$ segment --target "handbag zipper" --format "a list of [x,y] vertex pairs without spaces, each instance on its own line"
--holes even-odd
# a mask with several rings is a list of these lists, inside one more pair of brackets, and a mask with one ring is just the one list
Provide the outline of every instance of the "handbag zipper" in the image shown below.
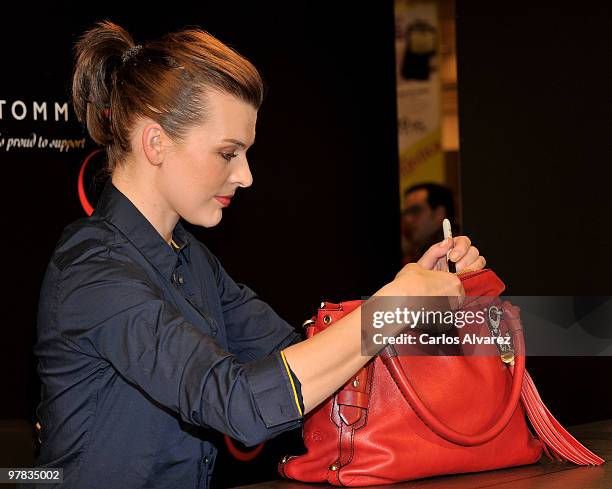
[[[464,270],[456,273],[457,276],[462,280],[476,276],[477,276],[486,272],[490,270],[488,269],[484,269],[480,270]],[[461,275],[467,275],[470,274],[469,277],[465,277]]]

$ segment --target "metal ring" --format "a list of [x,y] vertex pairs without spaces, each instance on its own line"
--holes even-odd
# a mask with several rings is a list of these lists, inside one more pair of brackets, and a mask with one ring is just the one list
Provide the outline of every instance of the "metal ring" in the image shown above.
[[302,325],[302,328],[306,328],[310,325],[315,323],[316,321],[312,319],[307,319],[309,320],[304,321]]
[[326,314],[323,318],[323,322],[327,325],[331,324],[332,320],[331,316],[327,315]]

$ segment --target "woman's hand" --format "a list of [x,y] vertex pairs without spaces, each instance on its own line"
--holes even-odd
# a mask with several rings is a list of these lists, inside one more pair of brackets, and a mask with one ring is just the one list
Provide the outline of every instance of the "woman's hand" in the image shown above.
[[484,268],[486,264],[485,258],[479,254],[479,250],[475,247],[471,245],[471,240],[466,236],[458,236],[453,238],[454,248],[452,245],[451,239],[447,239],[432,246],[428,249],[417,263],[426,270],[433,270],[448,271],[448,267],[446,259],[447,252],[452,248],[449,258],[456,263],[456,268],[457,272],[465,270],[479,270]]
[[382,289],[382,294],[387,295],[395,293],[399,295],[424,296],[439,296],[458,297],[460,303],[465,293],[460,281],[455,274],[438,272],[448,272],[446,255],[452,249],[449,258],[456,263],[456,271],[471,270],[481,270],[486,264],[486,259],[480,255],[478,249],[472,245],[469,238],[465,236],[459,236],[452,239],[447,239],[430,247],[417,263],[410,263],[403,267],[392,282]]
[[393,281],[388,284],[374,295],[385,295],[408,296],[418,297],[431,296],[458,298],[459,304],[466,293],[457,275],[439,270],[431,270],[423,268],[419,263],[409,263],[400,270]]

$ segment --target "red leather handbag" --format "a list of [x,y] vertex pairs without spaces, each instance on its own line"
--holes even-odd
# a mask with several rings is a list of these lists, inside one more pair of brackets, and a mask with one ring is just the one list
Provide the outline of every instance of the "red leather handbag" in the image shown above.
[[[604,461],[582,445],[558,423],[543,404],[525,367],[524,345],[518,308],[498,298],[505,286],[490,269],[459,274],[466,292],[465,310],[483,307],[477,296],[488,299],[491,334],[512,336],[513,348],[502,351],[501,356],[398,356],[392,346],[387,346],[357,373],[336,393],[306,416],[302,434],[308,453],[297,456],[285,456],[277,469],[283,477],[306,482],[326,482],[334,485],[357,486],[387,484],[437,475],[480,471],[536,463],[544,451],[549,457],[585,465],[600,465]],[[349,301],[338,304],[323,303],[315,317],[308,321],[307,337],[316,334],[361,305],[363,301]],[[535,433],[527,426],[526,413]]]

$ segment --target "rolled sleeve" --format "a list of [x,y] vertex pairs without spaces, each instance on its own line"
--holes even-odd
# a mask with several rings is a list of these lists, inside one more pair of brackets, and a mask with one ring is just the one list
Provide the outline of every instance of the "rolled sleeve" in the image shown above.
[[248,370],[247,376],[259,412],[267,428],[272,428],[285,423],[298,420],[302,418],[295,401],[295,396],[287,370],[281,357],[280,353],[276,353],[250,364],[252,368]]
[[88,356],[107,361],[125,379],[159,403],[175,412],[186,422],[215,429],[251,446],[300,425],[301,417],[295,405],[288,375],[278,352],[248,363],[241,362],[235,355],[219,347],[212,338],[187,321],[174,305],[164,300],[137,270],[101,254],[63,271],[58,322],[62,337],[72,348]]

